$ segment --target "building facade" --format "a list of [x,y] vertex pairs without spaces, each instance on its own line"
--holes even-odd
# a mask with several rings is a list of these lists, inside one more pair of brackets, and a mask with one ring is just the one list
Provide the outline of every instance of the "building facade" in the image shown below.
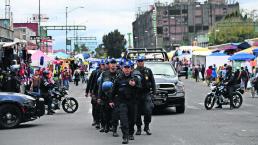
[[235,3],[229,4],[224,1],[226,0],[209,0],[203,3],[198,2],[195,0],[175,0],[174,3],[168,4],[160,3],[156,3],[152,6],[150,10],[143,13],[137,14],[137,18],[133,23],[133,30],[134,48],[152,48],[157,47],[164,48],[168,50],[174,49],[174,46],[183,45],[191,45],[195,40],[196,42],[199,35],[206,35],[211,27],[217,22],[223,19],[224,16],[235,11],[239,11],[239,3]]

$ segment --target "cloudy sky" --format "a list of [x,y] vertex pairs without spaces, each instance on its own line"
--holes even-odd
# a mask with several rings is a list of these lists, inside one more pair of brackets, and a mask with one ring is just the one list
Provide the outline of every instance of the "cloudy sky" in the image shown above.
[[[46,15],[50,18],[48,22],[43,23],[42,25],[65,25],[65,7],[68,6],[68,25],[85,25],[87,28],[87,30],[78,32],[78,36],[90,36],[97,37],[98,43],[101,43],[102,37],[103,35],[108,33],[113,30],[118,29],[121,33],[126,35],[128,32],[132,32],[132,23],[135,19],[135,14],[138,7],[142,7],[146,8],[148,4],[154,3],[154,0],[41,0],[41,13]],[[13,12],[14,22],[25,22],[29,21],[33,14],[38,14],[38,7],[39,0],[11,0],[11,11]],[[53,45],[55,49],[65,48],[65,31],[49,31],[49,35],[53,36],[54,41]],[[258,0],[239,0],[241,8],[249,10],[254,9],[258,4]],[[0,0],[0,17],[4,17],[4,10],[5,0]],[[70,31],[67,36],[74,36],[74,31]],[[173,0],[160,0],[170,2]],[[85,8],[77,8],[82,6]]]

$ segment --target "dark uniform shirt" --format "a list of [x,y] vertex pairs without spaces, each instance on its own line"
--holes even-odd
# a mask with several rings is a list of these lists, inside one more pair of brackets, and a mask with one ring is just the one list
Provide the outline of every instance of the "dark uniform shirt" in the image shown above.
[[136,70],[140,72],[142,76],[141,84],[142,86],[142,91],[140,92],[144,93],[148,93],[152,91],[155,95],[156,91],[156,87],[154,77],[152,72],[151,69],[150,69],[146,67],[137,67]]
[[116,78],[118,73],[116,72],[118,71],[112,72],[111,73],[108,69],[108,71],[103,71],[105,72],[101,73],[100,78],[101,76],[101,80],[99,86],[100,84],[98,91],[98,96],[101,98],[99,99],[106,100],[110,97],[111,94],[108,94],[102,91],[102,87],[100,86],[104,83],[102,82],[110,81],[114,83],[115,78]]
[[[113,90],[111,98],[109,98],[109,102],[114,102],[114,100],[116,100],[121,103],[131,101],[136,101],[137,97],[136,92],[137,94],[136,90],[139,88],[137,88],[139,85],[139,80],[132,74],[128,75],[130,76],[125,76],[124,73],[122,73],[115,79],[114,83]],[[136,85],[134,86],[129,85],[129,81],[133,79],[136,83]]]

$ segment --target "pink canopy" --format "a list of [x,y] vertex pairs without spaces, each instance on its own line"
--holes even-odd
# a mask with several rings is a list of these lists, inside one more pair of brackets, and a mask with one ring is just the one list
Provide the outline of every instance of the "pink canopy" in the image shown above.
[[44,58],[44,61],[53,61],[54,59],[44,54],[42,51],[39,50],[37,51],[36,52],[32,54],[31,59],[33,61],[40,61],[40,59],[43,55]]

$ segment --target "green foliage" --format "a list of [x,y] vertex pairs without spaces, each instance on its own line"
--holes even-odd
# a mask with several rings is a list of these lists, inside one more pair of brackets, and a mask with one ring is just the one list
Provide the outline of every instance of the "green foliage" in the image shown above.
[[126,41],[124,37],[125,36],[121,34],[118,30],[114,30],[114,31],[109,33],[109,34],[103,36],[103,45],[107,52],[107,55],[111,57],[117,58],[121,57],[121,52],[125,50]]
[[105,58],[107,56],[105,50],[104,46],[102,45],[104,44],[100,44],[95,50],[96,54],[96,57],[99,58]]
[[246,39],[255,38],[253,37],[258,37],[258,33],[255,32],[255,27],[252,19],[248,18],[247,19],[247,15],[242,16],[239,12],[233,12],[233,13],[226,16],[225,15],[225,19],[219,22],[210,30],[209,35],[209,43],[213,45],[228,43],[235,42],[242,42]]

